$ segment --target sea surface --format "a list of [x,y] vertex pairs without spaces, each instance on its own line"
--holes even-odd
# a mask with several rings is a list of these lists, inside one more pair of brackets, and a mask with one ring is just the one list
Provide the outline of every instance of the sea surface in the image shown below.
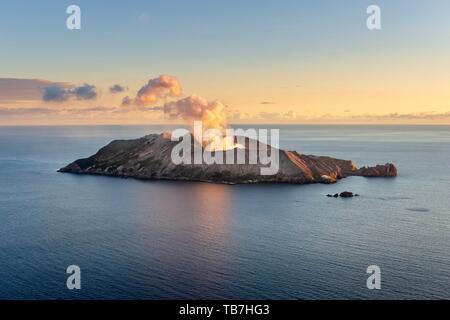
[[[87,157],[112,140],[135,138],[167,129],[162,126],[70,126],[66,127],[0,127],[0,299],[401,299],[450,299],[450,126],[281,126],[281,147],[309,154],[324,155],[353,160],[357,166],[394,162],[400,174],[396,179],[351,177],[332,185],[222,185],[202,183],[151,181],[56,173],[58,169],[79,158]],[[68,290],[66,269],[70,264],[81,267],[81,290]],[[369,290],[366,286],[368,265],[378,265],[381,270],[381,290]],[[325,195],[347,190],[362,195],[353,199],[329,199]]]

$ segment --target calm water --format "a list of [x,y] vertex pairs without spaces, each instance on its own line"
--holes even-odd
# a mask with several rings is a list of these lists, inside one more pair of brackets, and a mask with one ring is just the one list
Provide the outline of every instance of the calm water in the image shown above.
[[[450,298],[450,127],[285,126],[281,128],[281,146],[307,153],[352,159],[358,165],[394,162],[399,168],[399,177],[395,179],[348,178],[334,185],[271,185],[229,186],[200,183],[150,182],[105,177],[81,176],[57,173],[57,169],[78,158],[88,156],[113,139],[139,137],[149,133],[162,131],[163,127],[126,127],[100,126],[96,127],[0,127],[0,298],[13,299],[96,298],[140,299],[191,298],[309,299],[362,298]],[[66,289],[66,266],[77,264],[82,268],[82,290],[74,292]],[[374,263],[382,269],[382,290],[374,292],[366,289],[366,268]],[[363,196],[350,200],[325,198],[326,193],[352,190]]]

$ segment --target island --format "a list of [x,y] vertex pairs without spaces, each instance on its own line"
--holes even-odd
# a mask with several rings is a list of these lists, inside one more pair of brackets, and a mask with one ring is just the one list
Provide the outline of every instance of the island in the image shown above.
[[[397,177],[397,170],[394,164],[389,163],[372,167],[357,168],[351,160],[343,160],[325,156],[304,155],[294,151],[288,151],[269,147],[270,152],[279,152],[279,168],[276,174],[270,175],[261,175],[260,170],[263,165],[246,163],[242,164],[175,164],[171,159],[172,150],[179,142],[171,140],[166,134],[151,134],[141,138],[132,140],[117,140],[113,141],[88,158],[77,160],[63,168],[59,169],[58,172],[79,174],[98,175],[151,180],[177,180],[207,182],[229,184],[280,183],[305,184],[318,183],[334,183],[343,178],[351,176],[374,177]],[[246,138],[243,148],[247,159],[251,146],[250,139]],[[238,149],[232,151],[237,153]]]

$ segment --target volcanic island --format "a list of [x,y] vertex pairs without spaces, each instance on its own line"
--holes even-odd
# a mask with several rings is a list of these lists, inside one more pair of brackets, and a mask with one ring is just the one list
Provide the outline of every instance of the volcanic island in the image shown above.
[[[239,151],[245,159],[244,163],[236,164],[216,163],[173,163],[173,150],[179,142],[171,140],[170,135],[164,134],[151,134],[138,139],[130,140],[117,140],[113,141],[88,158],[79,159],[57,171],[67,173],[108,176],[149,180],[165,180],[192,181],[231,184],[281,183],[302,184],[323,183],[328,184],[336,182],[340,179],[352,176],[389,178],[397,176],[397,169],[394,164],[390,163],[368,167],[357,168],[351,160],[345,160],[324,156],[307,155],[275,148],[269,145],[264,145],[270,154],[278,152],[278,169],[276,173],[268,175],[261,175],[261,169],[268,166],[259,162],[253,164],[249,160],[253,151],[258,152],[263,144],[246,138],[239,148],[235,148],[231,151],[237,159]],[[191,152],[194,157],[195,139],[193,139]]]

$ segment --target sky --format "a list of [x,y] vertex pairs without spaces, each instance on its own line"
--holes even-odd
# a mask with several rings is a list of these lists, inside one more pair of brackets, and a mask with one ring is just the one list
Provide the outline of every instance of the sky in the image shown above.
[[[220,101],[226,108],[229,123],[397,123],[450,124],[450,4],[449,0],[417,1],[399,0],[307,0],[151,0],[108,1],[104,0],[38,0],[2,1],[0,8],[0,125],[47,124],[145,124],[171,122],[161,106],[171,101],[195,95],[210,101]],[[164,93],[146,106],[121,103],[126,96],[134,102],[139,90],[152,80],[162,75],[168,75],[179,81],[181,92],[176,95]],[[81,7],[81,30],[68,30],[66,26],[66,8],[73,3]],[[366,27],[367,7],[373,3],[381,8],[381,30],[370,30]]]

